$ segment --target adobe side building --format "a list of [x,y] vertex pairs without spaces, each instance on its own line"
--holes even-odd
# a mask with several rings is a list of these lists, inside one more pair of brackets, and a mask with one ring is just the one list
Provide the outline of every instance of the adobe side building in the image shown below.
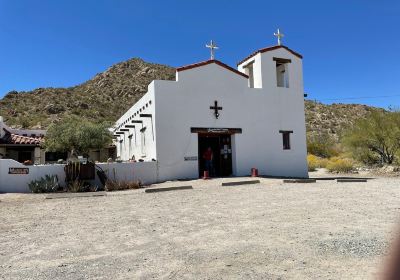
[[[147,161],[157,161],[158,180],[166,180],[202,177],[205,168],[202,156],[205,149],[211,146],[214,156],[213,163],[216,176],[239,176],[248,175],[253,167],[258,168],[260,175],[294,177],[308,177],[307,165],[306,136],[302,64],[302,55],[281,44],[279,39],[277,46],[260,49],[239,62],[236,70],[214,58],[203,62],[177,68],[176,81],[167,81],[155,80],[148,87],[148,92],[117,121],[114,131],[115,142],[117,149],[117,157],[123,160],[133,159]],[[211,44],[211,52],[216,47]]]
[[[68,152],[50,152],[45,150],[43,146],[47,130],[31,129],[18,129],[9,127],[0,115],[0,159],[12,159],[18,162],[22,163],[29,161],[34,164],[44,164],[55,163],[59,160],[65,161],[68,156]],[[94,161],[99,162],[106,162],[110,158],[115,159],[115,148],[114,144],[109,146],[98,150],[91,150],[89,153],[89,158]]]
[[15,129],[11,128],[5,124],[2,117],[0,115],[0,159],[5,158],[13,159],[22,163],[26,161],[30,161],[37,164],[43,164],[45,161],[45,151],[41,147],[46,131],[44,130],[20,129]]

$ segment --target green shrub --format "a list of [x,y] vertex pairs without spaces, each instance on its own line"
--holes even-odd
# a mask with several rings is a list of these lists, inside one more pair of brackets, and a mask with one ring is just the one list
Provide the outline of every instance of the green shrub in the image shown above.
[[340,151],[341,151],[340,147],[337,142],[333,137],[326,133],[320,133],[322,134],[317,134],[313,135],[309,134],[307,136],[307,153],[315,155],[319,157],[326,158],[327,158],[339,155]]
[[396,161],[396,157],[400,151],[400,112],[396,111],[397,112],[374,112],[365,118],[357,120],[354,125],[347,130],[343,137],[342,141],[349,151],[352,152],[354,158],[364,163],[369,164],[381,163],[382,164],[391,164]]
[[141,183],[138,181],[131,181],[133,182],[127,181],[108,180],[107,181],[105,186],[105,190],[108,191],[114,191],[132,189],[137,189],[141,187]]
[[354,166],[352,160],[346,158],[334,157],[332,158],[331,158],[327,164],[326,168],[331,172],[346,173],[350,172],[354,170]]
[[45,193],[54,192],[58,190],[59,186],[58,179],[57,175],[45,175],[45,177],[41,177],[39,180],[35,180],[31,181],[28,185],[31,192],[36,193]]
[[58,122],[51,125],[47,131],[44,142],[45,150],[57,152],[70,152],[72,156],[73,154],[80,155],[88,154],[91,149],[100,149],[107,146],[112,143],[112,135],[108,129],[110,124],[106,123],[91,122],[83,118],[79,118],[75,116],[62,119]]

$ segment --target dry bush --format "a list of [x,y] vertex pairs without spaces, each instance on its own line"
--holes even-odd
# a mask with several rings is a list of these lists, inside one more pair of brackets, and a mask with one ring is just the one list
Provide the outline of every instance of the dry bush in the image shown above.
[[325,158],[319,158],[318,161],[318,167],[321,168],[326,168],[328,163],[329,163],[329,159]]
[[350,172],[354,170],[354,165],[352,160],[346,158],[334,157],[330,159],[326,167],[330,172],[345,173],[346,173]]
[[316,155],[309,154],[307,157],[308,169],[308,171],[315,171],[317,167],[318,169],[317,161],[318,157],[314,156]]
[[105,187],[105,190],[108,191],[115,191],[133,189],[137,189],[141,188],[141,184],[140,181],[123,181],[111,180],[107,180]]
[[68,183],[66,191],[67,190],[69,192],[83,192],[84,190],[84,182],[77,179],[74,180]]
[[75,179],[67,184],[67,186],[64,190],[68,192],[94,192],[99,191],[99,190],[98,186],[91,185],[89,182],[77,179]]
[[326,168],[327,164],[328,164],[329,160],[325,158],[321,158],[316,156],[312,154],[308,154],[307,158],[308,166],[308,171],[314,171],[318,168]]

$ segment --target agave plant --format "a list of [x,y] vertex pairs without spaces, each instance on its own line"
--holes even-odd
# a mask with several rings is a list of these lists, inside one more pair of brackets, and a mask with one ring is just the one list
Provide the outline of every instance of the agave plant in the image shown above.
[[31,181],[28,185],[31,192],[36,193],[43,193],[54,192],[58,190],[59,186],[58,179],[57,175],[45,175],[45,177],[41,177],[39,180],[35,180]]

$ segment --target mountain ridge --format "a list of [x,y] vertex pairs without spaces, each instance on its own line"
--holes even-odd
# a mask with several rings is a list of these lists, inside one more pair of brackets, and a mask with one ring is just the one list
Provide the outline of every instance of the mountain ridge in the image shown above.
[[[175,68],[165,65],[147,62],[140,58],[132,58],[112,65],[103,72],[98,73],[92,78],[75,86],[60,88],[49,87],[45,88],[39,88],[29,91],[12,91],[6,94],[0,101],[0,114],[8,125],[18,128],[46,128],[51,124],[71,115],[82,117],[96,122],[103,121],[114,122],[147,92],[148,85],[153,80],[175,80]],[[347,127],[353,124],[356,119],[364,117],[371,112],[384,109],[360,104],[333,104],[329,105],[305,99],[305,107],[307,132],[312,134],[321,133],[328,133],[337,139],[342,131]]]

